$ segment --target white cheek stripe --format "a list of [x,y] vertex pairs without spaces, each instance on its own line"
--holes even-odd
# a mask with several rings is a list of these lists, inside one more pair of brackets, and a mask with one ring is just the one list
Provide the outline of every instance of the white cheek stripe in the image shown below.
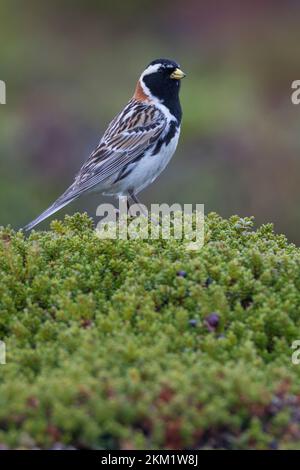
[[157,100],[155,99],[157,98],[153,97],[151,93],[149,88],[147,87],[142,78],[143,78],[143,74],[142,74],[139,81],[144,93],[153,101]]
[[149,89],[146,85],[143,80],[143,78],[147,75],[157,72],[161,66],[161,64],[156,64],[154,65],[149,65],[144,71],[141,75],[139,80],[142,88],[144,92],[153,102],[157,103],[161,102],[158,99],[153,96],[152,95]]
[[162,64],[158,64],[160,63],[153,65],[149,65],[144,71],[141,75],[141,79],[146,75],[148,75],[154,73],[158,71]]

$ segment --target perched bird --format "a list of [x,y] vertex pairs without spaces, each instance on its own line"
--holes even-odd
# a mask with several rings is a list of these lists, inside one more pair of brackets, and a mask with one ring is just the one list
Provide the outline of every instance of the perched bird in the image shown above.
[[129,200],[138,203],[137,194],[155,180],[164,169],[175,152],[179,138],[182,113],[179,97],[180,81],[185,75],[176,62],[166,59],[159,59],[151,62],[141,75],[137,83],[133,97],[124,108],[111,122],[98,145],[80,169],[73,183],[53,204],[34,220],[23,228],[29,230],[86,192],[96,191],[106,195],[127,196]]

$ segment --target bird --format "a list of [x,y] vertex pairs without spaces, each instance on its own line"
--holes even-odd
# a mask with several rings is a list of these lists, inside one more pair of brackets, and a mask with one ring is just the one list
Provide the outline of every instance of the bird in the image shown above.
[[26,231],[30,230],[44,220],[78,198],[84,193],[94,191],[109,196],[122,197],[126,196],[131,203],[140,204],[137,195],[155,180],[168,164],[176,149],[179,139],[182,117],[182,111],[179,96],[181,79],[186,76],[177,62],[169,59],[156,59],[149,63],[138,79],[133,96],[118,115],[112,120],[97,146],[84,163],[70,186],[56,201],[36,218],[22,229]]

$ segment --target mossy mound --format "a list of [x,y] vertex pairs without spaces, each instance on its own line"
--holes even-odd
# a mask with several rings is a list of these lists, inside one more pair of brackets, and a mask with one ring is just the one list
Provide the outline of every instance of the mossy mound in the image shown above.
[[206,217],[205,245],[199,252],[187,251],[179,240],[136,241],[116,240],[99,240],[89,218],[83,214],[67,217],[64,223],[54,222],[50,232],[33,232],[28,238],[7,228],[0,231],[0,339],[6,342],[8,364],[0,366],[0,444],[14,448],[73,446],[77,448],[140,449],[227,448],[300,448],[300,367],[292,363],[292,342],[300,337],[300,250],[287,242],[284,236],[275,235],[270,224],[253,231],[250,220],[234,217],[225,221],[214,213]]

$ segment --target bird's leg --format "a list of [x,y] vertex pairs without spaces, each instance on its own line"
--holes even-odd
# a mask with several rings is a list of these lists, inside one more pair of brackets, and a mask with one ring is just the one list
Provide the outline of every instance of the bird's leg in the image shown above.
[[126,196],[127,204],[127,210],[128,216],[132,215],[130,213],[130,209],[131,207],[134,203],[133,199],[131,197],[130,193],[128,192]]
[[149,214],[150,216],[150,222],[156,224],[154,225],[159,225],[160,223],[159,216],[158,218],[153,214],[150,211],[150,215],[149,212],[144,210],[143,207],[135,194],[131,191],[129,192],[128,193],[129,197],[133,202],[139,206],[141,213],[142,214],[149,219]]
[[132,206],[132,200],[129,194],[128,193],[127,200],[127,211],[129,215],[131,204]]
[[[132,190],[128,191],[129,200],[133,201],[134,204],[137,204],[141,213],[142,214],[146,217],[148,217],[148,211],[143,208],[143,206],[136,196]],[[131,207],[131,204],[130,205]]]
[[140,205],[140,202],[137,197],[134,193],[133,191],[129,191],[129,196],[133,202],[139,205]]

